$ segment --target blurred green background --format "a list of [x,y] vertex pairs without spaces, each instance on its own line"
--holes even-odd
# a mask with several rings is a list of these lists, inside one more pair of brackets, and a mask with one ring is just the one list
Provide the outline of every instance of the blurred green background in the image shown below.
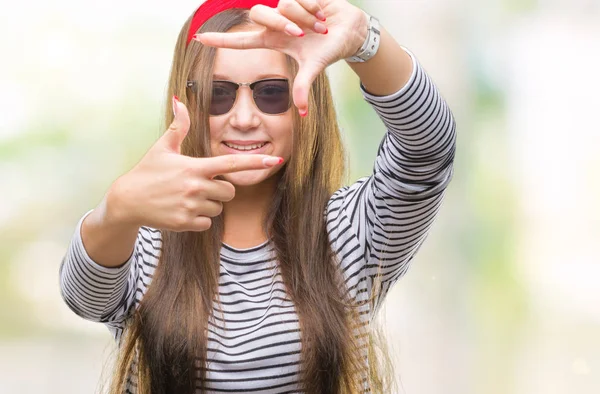
[[[597,119],[600,100],[600,0],[490,0],[483,2],[463,0],[400,1],[366,0],[354,3],[380,18],[382,24],[421,61],[450,105],[457,120],[459,134],[454,179],[433,230],[406,277],[390,292],[382,315],[397,364],[402,394],[545,394],[600,393],[600,181],[600,130]],[[0,271],[0,393],[93,393],[114,347],[105,327],[81,320],[64,305],[58,291],[58,268],[79,217],[98,203],[113,180],[133,166],[161,133],[161,114],[173,47],[180,25],[197,6],[198,1],[126,1],[80,2],[61,0],[50,2],[14,2],[0,13]],[[384,127],[360,94],[357,77],[344,62],[329,67],[340,122],[350,152],[351,180],[369,174]]]

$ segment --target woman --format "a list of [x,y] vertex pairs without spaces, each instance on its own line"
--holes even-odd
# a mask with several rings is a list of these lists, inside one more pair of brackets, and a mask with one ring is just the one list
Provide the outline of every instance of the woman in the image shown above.
[[[169,109],[166,113],[166,132],[133,169],[116,180],[98,207],[80,220],[60,271],[61,289],[66,302],[79,316],[108,325],[119,346],[119,359],[111,392],[163,393],[224,392],[289,393],[293,392],[332,393],[385,392],[386,372],[377,367],[371,322],[391,286],[401,277],[427,234],[451,177],[455,145],[455,124],[450,110],[416,59],[362,11],[345,0],[207,0],[184,24],[176,45],[168,90]],[[343,150],[325,67],[344,58],[361,79],[360,90],[387,127],[371,176],[342,188]]]

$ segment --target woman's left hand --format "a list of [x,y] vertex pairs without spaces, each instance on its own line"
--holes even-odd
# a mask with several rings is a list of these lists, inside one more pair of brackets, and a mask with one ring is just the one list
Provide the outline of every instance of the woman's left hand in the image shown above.
[[[340,60],[353,56],[363,43],[367,33],[367,20],[362,10],[345,0],[280,0],[276,9],[262,5],[256,5],[250,9],[250,17],[253,22],[265,28],[250,32],[204,33],[197,35],[193,38],[208,46],[237,49],[267,48],[279,51],[294,58],[299,63],[299,71],[293,83],[293,100],[301,115],[305,115],[308,109],[308,96],[310,87],[318,75],[328,66]],[[325,22],[317,17],[320,11],[326,18]]]

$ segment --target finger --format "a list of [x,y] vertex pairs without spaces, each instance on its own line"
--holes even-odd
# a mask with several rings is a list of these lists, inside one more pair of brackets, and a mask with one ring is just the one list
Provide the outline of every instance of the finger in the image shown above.
[[232,200],[235,196],[235,187],[229,182],[216,179],[212,179],[206,187],[206,197],[211,200],[222,202],[227,202]]
[[325,22],[326,18],[324,12],[320,5],[318,1],[314,0],[296,0],[302,7],[312,14],[318,19]]
[[207,46],[222,48],[241,49],[246,49],[267,48],[264,38],[264,31],[250,31],[248,32],[229,32],[225,33],[209,32],[196,34],[193,38],[194,40],[198,41]]
[[173,230],[177,232],[190,231],[194,231],[199,232],[208,230],[212,226],[212,221],[210,217],[202,216],[197,216],[186,222],[184,225],[178,226]]
[[196,214],[195,216],[215,217],[220,215],[223,209],[223,205],[221,202],[209,200],[203,200],[198,202],[198,204],[195,209]]
[[277,28],[277,30],[281,30],[281,25],[285,29],[291,28],[286,24],[295,23],[300,27],[309,28],[315,31],[315,32],[323,34],[327,32],[326,26],[322,23],[319,20],[314,14],[321,9],[315,1],[306,1],[304,5],[303,3],[295,0],[281,0],[277,8],[277,9],[281,14],[289,20],[285,22],[281,22]]
[[176,153],[181,153],[181,145],[189,130],[190,126],[190,120],[188,111],[186,106],[178,100],[175,95],[172,100],[174,115],[175,113],[175,118],[161,138],[161,141],[167,149]]
[[275,166],[283,163],[283,159],[275,156],[252,154],[231,154],[229,155],[224,155],[203,159],[201,170],[203,174],[212,179],[214,176],[248,170],[254,170],[271,168]]
[[250,11],[250,18],[256,23],[265,26],[269,29],[275,31],[284,32],[292,36],[300,37],[304,36],[304,32],[296,22],[303,23],[307,26],[314,24],[314,18],[299,4],[294,0],[280,0],[279,4],[277,8],[272,8],[262,5],[255,5]]
[[294,103],[299,110],[300,114],[304,117],[308,109],[308,99],[311,86],[318,75],[325,67],[313,62],[314,63],[306,63],[301,66],[294,80],[292,94]]

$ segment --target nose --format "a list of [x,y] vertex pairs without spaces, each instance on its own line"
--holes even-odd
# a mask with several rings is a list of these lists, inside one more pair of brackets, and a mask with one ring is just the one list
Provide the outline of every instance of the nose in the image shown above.
[[242,130],[246,130],[258,127],[260,124],[260,119],[259,110],[254,103],[252,95],[253,93],[249,87],[245,86],[241,86],[238,91],[237,101],[231,111],[230,122],[233,127]]

